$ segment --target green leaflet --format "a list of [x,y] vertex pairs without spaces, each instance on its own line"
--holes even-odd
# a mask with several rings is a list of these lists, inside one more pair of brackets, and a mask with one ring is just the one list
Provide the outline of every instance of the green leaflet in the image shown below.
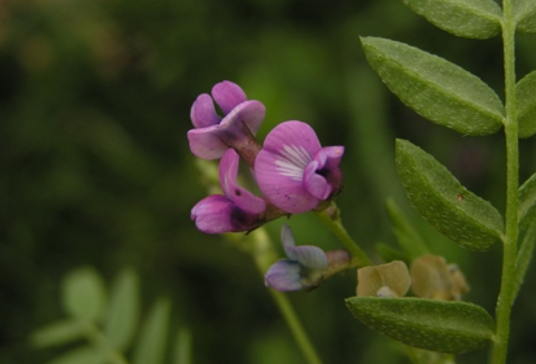
[[534,219],[531,224],[525,233],[516,258],[516,270],[514,288],[515,293],[514,297],[516,297],[520,289],[526,275],[526,273],[532,259],[533,254],[536,242],[536,222]]
[[523,183],[519,190],[519,225],[521,230],[525,228],[532,222],[536,219],[536,173],[534,173],[528,180]]
[[371,329],[391,338],[412,346],[434,351],[449,353],[461,353],[477,349],[493,338],[494,332],[494,322],[488,313],[480,306],[460,301],[443,301],[417,298],[351,297],[346,300],[347,306],[354,316]]
[[66,319],[65,320],[57,321],[47,325],[33,332],[30,339],[33,346],[37,348],[42,348],[60,345],[68,343],[81,338],[84,334],[84,328],[78,319]]
[[147,363],[158,364],[163,363],[167,341],[168,328],[171,312],[170,300],[161,298],[154,303],[148,316],[145,321],[139,338],[137,344],[134,349],[132,364],[145,364]]
[[110,342],[115,348],[124,349],[129,345],[136,330],[139,318],[139,305],[138,278],[135,272],[129,269],[125,269],[119,275],[111,292],[111,297],[106,320],[104,324],[104,333]]
[[451,63],[444,59],[402,43],[381,38],[366,37],[361,39],[367,59],[372,68],[376,71],[382,80],[399,99],[419,114],[435,123],[452,129],[467,135],[487,135],[495,133],[501,129],[504,116],[504,107],[495,92],[476,76]]
[[63,304],[68,314],[78,318],[95,321],[99,319],[102,313],[106,303],[106,297],[105,286],[100,275],[92,268],[88,267],[83,267],[70,272],[64,279],[62,287]]
[[[518,132],[520,138],[528,138],[536,133],[536,71],[533,71],[521,79],[516,85],[516,91],[518,110]],[[536,19],[536,12],[534,16]]]
[[514,17],[516,21],[518,31],[524,33],[536,33],[536,2],[533,0],[513,0],[513,7]]
[[192,364],[192,334],[190,330],[184,327],[181,327],[178,333],[175,341],[174,350],[174,359],[173,364]]
[[469,38],[484,39],[493,37],[499,33],[501,29],[500,22],[502,12],[500,7],[496,3],[491,0],[402,0],[402,2],[415,12],[424,17],[433,24],[446,31],[457,36]]
[[504,223],[500,214],[491,204],[472,193],[462,186],[450,172],[433,157],[408,141],[397,139],[396,144],[396,161],[398,172],[409,198],[422,216],[439,231],[461,246],[472,250],[483,251],[491,249],[501,242]]

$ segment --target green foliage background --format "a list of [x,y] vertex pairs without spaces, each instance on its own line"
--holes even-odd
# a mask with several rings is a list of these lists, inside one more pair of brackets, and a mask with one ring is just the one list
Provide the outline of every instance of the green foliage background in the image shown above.
[[[61,277],[78,265],[94,265],[110,280],[126,265],[140,273],[142,292],[149,302],[159,294],[171,297],[175,325],[189,325],[193,336],[194,363],[299,363],[304,362],[267,292],[249,256],[230,247],[221,237],[198,233],[189,217],[191,207],[206,194],[187,143],[186,132],[190,129],[189,110],[194,98],[224,78],[239,83],[251,98],[263,101],[268,113],[259,138],[282,120],[297,119],[312,124],[324,145],[345,144],[345,189],[338,199],[348,231],[371,253],[376,242],[395,243],[383,205],[387,196],[397,200],[437,252],[460,265],[473,289],[466,298],[492,311],[499,284],[499,253],[469,253],[447,241],[417,217],[404,194],[394,166],[394,137],[408,138],[448,166],[463,184],[502,210],[504,206],[504,148],[501,134],[485,138],[465,137],[426,122],[391,96],[366,63],[357,37],[371,35],[396,39],[449,59],[484,79],[502,97],[502,58],[500,38],[484,41],[455,38],[427,23],[396,0],[285,0],[105,0],[83,1],[55,0],[5,0],[0,6],[0,363],[40,363],[56,353],[56,349],[36,351],[27,344],[30,331],[63,316],[58,296]],[[313,292],[289,294],[325,363],[405,363],[398,346],[361,326],[346,309],[343,298],[354,295],[355,276],[337,277]],[[510,362],[520,364],[536,361],[534,341],[536,317],[535,272],[532,267],[514,311]],[[308,214],[290,219],[297,242],[337,248],[336,240]],[[533,36],[518,37],[518,79],[536,67],[536,47]],[[521,182],[536,170],[536,145],[533,138],[521,141]],[[460,356],[460,363],[483,363],[486,350]],[[280,220],[267,226],[278,245]]]

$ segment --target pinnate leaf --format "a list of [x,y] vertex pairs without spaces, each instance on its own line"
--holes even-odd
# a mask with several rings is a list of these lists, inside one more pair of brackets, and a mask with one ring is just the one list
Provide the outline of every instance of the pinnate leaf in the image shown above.
[[461,353],[477,349],[482,346],[494,336],[494,322],[488,313],[480,306],[460,301],[445,301],[415,298],[351,297],[346,300],[347,306],[354,316],[370,328],[384,335],[408,345],[429,350],[448,353]]
[[105,286],[101,277],[92,267],[82,267],[70,272],[64,279],[62,287],[63,301],[64,306],[68,313],[75,317],[88,320],[97,320],[103,312],[106,300]]
[[528,180],[523,183],[519,190],[519,224],[521,229],[525,228],[532,222],[536,220],[536,173],[534,173]]
[[487,135],[492,134],[500,130],[504,117],[504,108],[496,93],[479,78],[456,65],[444,59],[403,43],[381,38],[366,37],[361,39],[367,60],[382,80],[399,99],[422,116],[439,125],[447,127],[467,135]]
[[139,303],[138,278],[134,272],[129,269],[125,269],[119,276],[111,292],[110,304],[108,309],[106,322],[104,324],[104,332],[110,343],[116,348],[123,349],[128,346],[135,332],[139,317]]
[[517,25],[517,31],[524,33],[536,33],[536,2],[533,0],[513,0],[513,7],[514,17],[516,21]]
[[500,214],[492,205],[469,191],[441,164],[433,157],[408,141],[397,139],[396,144],[396,162],[399,175],[409,198],[421,215],[435,228],[461,246],[472,250],[483,251],[493,248],[501,242],[504,223]]
[[402,0],[404,4],[417,13],[423,16],[434,25],[454,35],[467,38],[484,39],[490,38],[498,34],[501,29],[500,25],[501,9],[498,4],[491,0],[437,0],[433,1],[427,0]]
[[[536,71],[533,71],[521,79],[516,85],[516,93],[518,105],[518,132],[520,138],[528,138],[536,133]],[[533,16],[536,17],[536,12]]]

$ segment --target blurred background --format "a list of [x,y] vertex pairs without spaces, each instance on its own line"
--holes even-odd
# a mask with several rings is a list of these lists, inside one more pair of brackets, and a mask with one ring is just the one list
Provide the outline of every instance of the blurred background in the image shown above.
[[[485,254],[467,252],[443,238],[417,216],[403,193],[394,165],[394,138],[407,138],[443,162],[470,189],[504,210],[504,147],[501,134],[484,138],[464,137],[423,120],[391,96],[364,60],[358,37],[372,35],[399,40],[441,56],[480,76],[503,98],[501,39],[481,41],[460,39],[439,30],[395,0],[150,0],[5,0],[0,3],[0,364],[46,362],[55,352],[32,349],[27,336],[38,327],[65,316],[58,299],[61,279],[67,272],[84,264],[96,267],[109,282],[126,265],[140,273],[144,303],[163,295],[171,298],[174,316],[172,325],[188,325],[193,336],[194,363],[305,363],[249,255],[234,248],[221,237],[200,234],[190,220],[190,208],[207,193],[188,147],[186,132],[192,127],[188,113],[195,98],[223,79],[240,84],[250,98],[262,101],[268,110],[259,138],[283,120],[298,119],[312,124],[324,145],[344,145],[345,190],[337,199],[350,234],[375,258],[375,243],[396,244],[383,203],[389,196],[399,204],[437,253],[462,267],[473,290],[465,298],[493,312],[499,285],[500,250]],[[288,294],[325,363],[406,363],[397,346],[362,326],[345,308],[343,298],[354,295],[356,282],[354,274],[333,278],[315,291]],[[510,363],[536,363],[534,343],[536,318],[535,271],[533,265],[514,309]],[[316,243],[330,249],[340,245],[311,215],[294,216],[290,221],[298,244]],[[518,78],[536,68],[536,46],[533,36],[518,37]],[[536,171],[536,143],[531,138],[521,143],[521,181]],[[484,363],[487,349],[460,356],[459,363]],[[266,226],[279,249],[280,220]]]

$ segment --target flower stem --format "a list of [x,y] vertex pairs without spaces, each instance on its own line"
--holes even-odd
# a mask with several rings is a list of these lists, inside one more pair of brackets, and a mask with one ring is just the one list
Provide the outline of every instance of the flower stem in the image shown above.
[[512,5],[510,0],[503,0],[503,7],[502,30],[504,57],[505,85],[505,102],[506,116],[504,125],[505,129],[507,162],[506,169],[507,190],[506,195],[506,224],[504,241],[501,286],[496,308],[496,318],[497,324],[496,335],[492,352],[491,363],[496,364],[502,364],[506,363],[510,325],[511,308],[515,297],[515,290],[517,242],[519,233],[518,218],[519,199],[518,195],[519,179],[519,158],[517,112],[517,108],[515,84],[516,80],[515,73],[515,24],[512,11]]
[[[286,294],[272,289],[268,289],[271,295],[279,309],[293,335],[303,354],[309,364],[323,364],[302,325]],[[271,243],[268,235],[265,229],[261,227],[250,233],[248,238],[252,239],[251,252],[258,269],[262,276],[278,257]]]
[[369,257],[349,235],[343,225],[341,220],[339,210],[333,201],[329,207],[321,211],[312,211],[332,233],[341,241],[354,257],[358,259],[359,264],[357,265],[360,267],[371,265],[372,263]]

